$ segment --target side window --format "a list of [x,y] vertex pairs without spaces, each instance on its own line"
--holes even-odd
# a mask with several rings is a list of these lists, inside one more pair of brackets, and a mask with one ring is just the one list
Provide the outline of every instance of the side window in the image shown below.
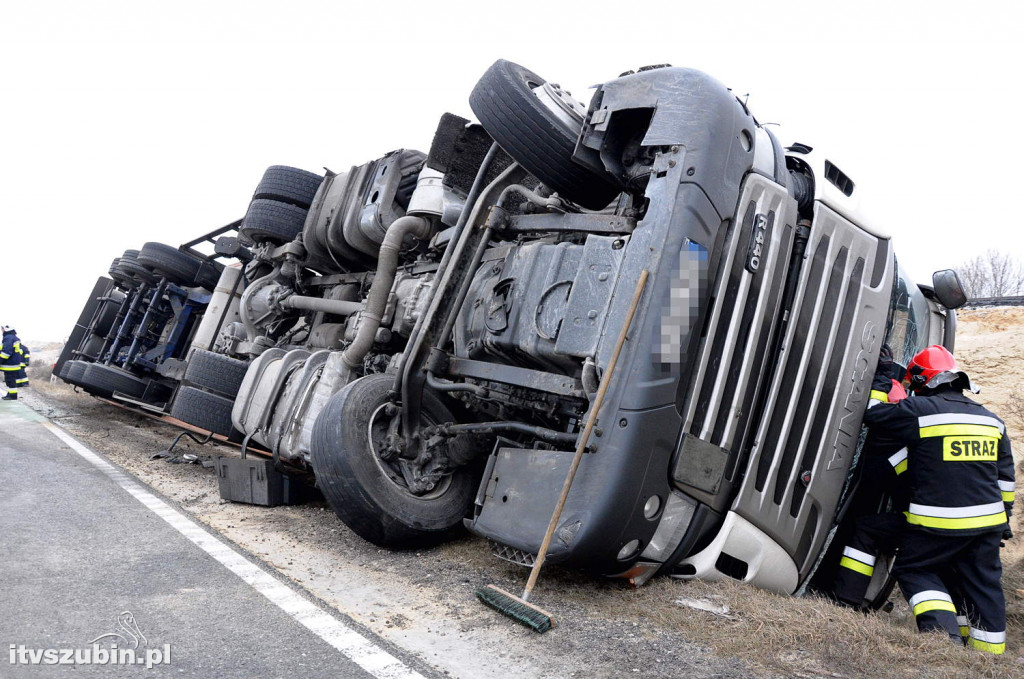
[[890,322],[887,330],[886,341],[892,349],[895,361],[905,366],[915,354],[928,344],[928,324],[930,318],[928,304],[922,292],[903,269],[898,267],[898,277],[890,304]]

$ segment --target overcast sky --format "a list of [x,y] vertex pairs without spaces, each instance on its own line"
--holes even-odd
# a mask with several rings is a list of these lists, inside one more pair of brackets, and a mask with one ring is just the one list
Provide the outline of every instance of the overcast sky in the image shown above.
[[745,96],[760,122],[776,122],[782,142],[801,141],[822,149],[852,178],[875,222],[895,235],[897,253],[920,281],[989,248],[1024,254],[1024,227],[1018,210],[1023,16],[1020,2],[583,2],[399,2],[231,1],[122,2],[89,0],[0,3],[0,150],[0,323],[14,324],[26,340],[62,339],[70,330],[93,282],[123,250],[154,240],[175,245],[241,217],[266,165],[342,170],[405,146],[426,151],[439,116],[447,110],[471,118],[467,97],[478,78],[497,57],[517,61],[588,101],[587,87],[644,64],[667,63],[704,70]]

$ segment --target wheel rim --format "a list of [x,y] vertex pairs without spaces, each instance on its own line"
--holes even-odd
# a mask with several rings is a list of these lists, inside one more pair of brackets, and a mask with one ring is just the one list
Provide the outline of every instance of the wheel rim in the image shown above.
[[586,110],[583,106],[564,91],[546,82],[538,86],[534,86],[529,82],[534,93],[548,111],[552,113],[567,129],[577,131],[581,128],[584,121]]
[[[385,418],[381,418],[382,425],[377,425],[379,416],[387,407],[390,403],[383,403],[374,410],[367,425],[367,440],[371,456],[384,477],[394,486],[411,497],[422,500],[431,500],[443,496],[451,486],[452,480],[452,473],[446,474],[431,491],[418,495],[411,492],[404,482],[404,477],[383,460],[378,453],[378,441],[383,441],[383,436],[379,435],[381,431],[386,433],[389,428],[389,424]],[[435,424],[430,417],[424,417],[428,424]]]

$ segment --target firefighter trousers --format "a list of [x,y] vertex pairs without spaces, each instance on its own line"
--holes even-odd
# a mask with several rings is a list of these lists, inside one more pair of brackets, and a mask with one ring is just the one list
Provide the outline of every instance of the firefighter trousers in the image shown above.
[[[903,534],[894,572],[903,593],[910,605],[919,631],[943,630],[958,641],[962,636],[956,608],[962,606],[967,619],[968,645],[981,650],[1001,655],[1005,649],[1005,602],[1001,584],[1000,540],[1002,531],[965,536],[935,534],[908,527]],[[955,571],[962,601],[956,601],[943,580],[942,573]]]
[[20,376],[23,372],[21,368],[14,370],[4,370],[0,371],[3,375],[6,388],[8,393],[13,396],[17,396]]
[[902,514],[887,513],[860,517],[856,520],[854,530],[845,547],[836,575],[834,591],[837,598],[846,603],[856,607],[862,604],[872,578],[877,559],[880,554],[894,554],[907,525],[906,520]]

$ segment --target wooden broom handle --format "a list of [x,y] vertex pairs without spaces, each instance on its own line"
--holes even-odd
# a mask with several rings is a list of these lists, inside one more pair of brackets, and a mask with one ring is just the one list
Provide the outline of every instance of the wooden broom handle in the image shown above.
[[649,273],[646,269],[641,272],[633,298],[609,361],[608,366],[603,375],[582,435],[578,441],[573,459],[533,567],[521,599],[526,600],[535,585],[565,504],[576,473],[588,444],[590,436],[597,422],[598,414],[609,386],[611,376],[617,364],[619,356],[626,340],[627,334],[640,301]]

